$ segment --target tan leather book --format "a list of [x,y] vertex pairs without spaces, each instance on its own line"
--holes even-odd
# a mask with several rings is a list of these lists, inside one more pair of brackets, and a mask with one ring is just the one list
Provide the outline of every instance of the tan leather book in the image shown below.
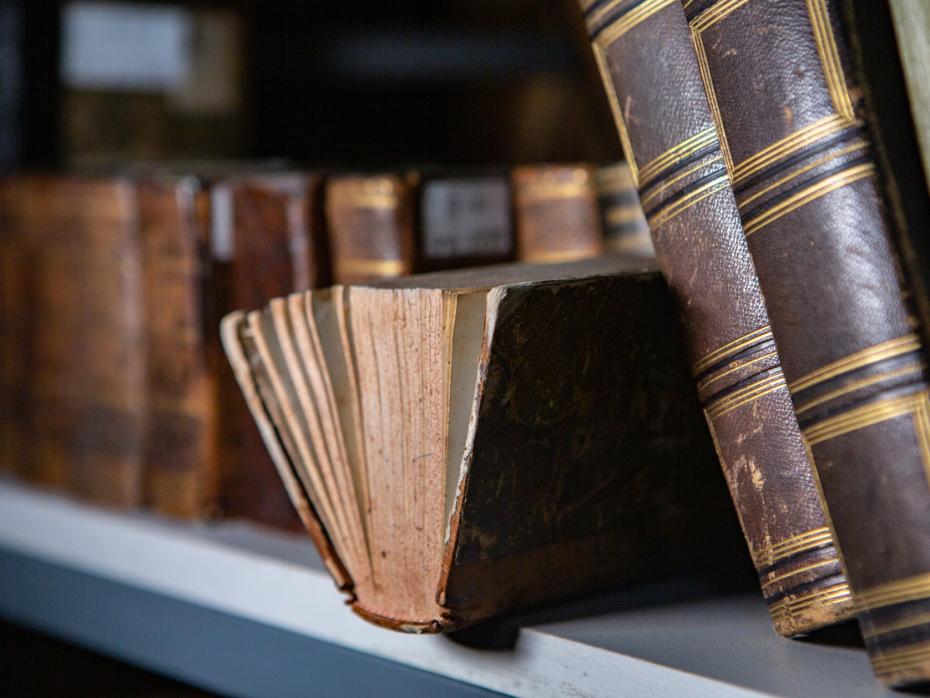
[[219,465],[218,460],[216,370],[208,348],[215,333],[210,307],[211,272],[205,186],[197,177],[162,174],[139,178],[137,185],[146,320],[147,386],[147,418],[144,461],[145,504],[160,513],[183,518],[203,518],[215,514],[218,506]]
[[633,176],[629,166],[626,162],[622,161],[613,164],[600,167],[595,171],[594,182],[606,250],[650,257],[655,257],[655,251]]
[[[240,307],[257,307],[275,297],[295,291],[313,288],[327,282],[329,269],[321,207],[321,181],[316,175],[289,173],[228,177],[211,186],[210,224],[215,312],[211,327],[218,327],[220,316]],[[222,516],[245,517],[264,524],[291,529],[301,526],[289,502],[227,363],[223,360],[217,369],[220,502]],[[213,331],[213,350],[221,358],[218,335]]]
[[543,263],[572,261],[595,256],[603,252],[604,244],[592,166],[577,164],[573,165],[535,165],[515,168],[512,174],[516,218],[518,257],[521,261]]
[[660,265],[673,291],[686,329],[694,378],[776,631],[787,636],[800,635],[852,616],[850,594],[798,425],[769,316],[729,182],[686,19],[678,1],[644,0],[618,3],[581,2],[627,158],[637,182]]
[[638,259],[607,257],[565,265],[511,265],[420,275],[368,285],[341,286],[274,299],[265,310],[233,313],[222,322],[223,345],[281,476],[338,586],[345,591],[354,611],[371,622],[412,633],[452,630],[501,612],[695,564],[714,564],[735,526],[686,367],[665,283]]
[[28,374],[28,402],[22,432],[25,475],[35,483],[67,490],[100,503],[124,507],[137,505],[141,502],[146,393],[145,340],[139,238],[135,191],[130,181],[119,178],[39,175],[10,178],[3,183],[3,215],[18,237],[17,263],[30,268],[33,275],[27,305],[31,332]]
[[903,278],[861,108],[862,91],[852,78],[844,38],[837,28],[837,6],[830,0],[725,0],[690,4],[687,11],[693,39],[743,226],[770,312],[773,334],[781,352],[783,369],[841,554],[873,668],[881,681],[898,686],[930,681],[930,389],[926,355],[910,290]]

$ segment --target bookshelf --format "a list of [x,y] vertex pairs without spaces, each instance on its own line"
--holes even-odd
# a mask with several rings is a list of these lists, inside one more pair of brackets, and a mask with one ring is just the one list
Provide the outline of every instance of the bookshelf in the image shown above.
[[[793,696],[823,695],[866,696],[897,695],[876,685],[861,647],[838,643],[789,641],[775,636],[758,595],[748,591],[704,593],[698,580],[678,580],[523,617],[513,649],[475,649],[442,637],[413,637],[378,629],[359,620],[345,607],[307,539],[234,522],[212,525],[176,524],[147,515],[108,512],[2,480],[0,484],[0,616],[207,689],[241,696],[330,694],[349,691],[355,694],[477,696],[498,693],[522,696],[586,695]],[[662,595],[663,604],[649,603]]]

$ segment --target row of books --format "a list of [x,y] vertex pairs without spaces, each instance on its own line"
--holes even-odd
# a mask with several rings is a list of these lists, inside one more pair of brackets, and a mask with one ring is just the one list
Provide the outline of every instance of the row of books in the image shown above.
[[143,506],[178,517],[243,516],[274,525],[299,526],[219,350],[218,318],[235,308],[256,306],[277,295],[344,282],[519,258],[553,261],[594,256],[606,248],[628,249],[648,257],[651,247],[628,167],[623,163],[599,169],[586,165],[525,166],[514,170],[439,171],[325,175],[282,170],[278,164],[138,166],[117,175],[16,175],[0,181],[0,401],[0,466],[31,481],[110,505]]
[[675,389],[677,337],[657,324],[669,312],[646,289],[658,277],[620,257],[565,265],[429,275],[280,297],[261,309],[232,313],[223,323],[223,344],[284,481],[337,581],[359,614],[382,625],[415,632],[451,629],[517,606],[629,579],[644,562],[653,570],[699,546],[690,489],[710,520],[715,509],[686,413],[672,410],[677,403],[702,409],[777,632],[791,638],[857,617],[878,679],[896,687],[930,680],[930,379],[927,373],[928,287],[916,254],[929,223],[925,174],[917,167],[916,207],[903,201],[895,173],[915,152],[875,159],[871,138],[882,131],[883,104],[873,99],[866,112],[856,76],[868,77],[869,56],[849,54],[833,0],[581,0],[599,66],[655,246],[657,261],[679,310],[696,400]]

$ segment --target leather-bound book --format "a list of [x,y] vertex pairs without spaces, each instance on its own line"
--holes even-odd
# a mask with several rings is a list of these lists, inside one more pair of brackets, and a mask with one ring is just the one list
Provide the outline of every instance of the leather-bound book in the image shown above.
[[39,175],[13,177],[3,184],[4,223],[13,228],[18,239],[17,263],[28,267],[33,277],[29,297],[21,300],[29,312],[31,354],[28,358],[28,397],[23,436],[26,475],[36,483],[68,490],[102,504],[132,507],[140,503],[146,395],[145,340],[138,224],[135,191],[130,181],[117,178]]
[[622,161],[598,168],[594,175],[594,181],[606,249],[612,251],[654,257],[655,253],[649,230],[629,165]]
[[843,560],[876,676],[891,686],[930,681],[930,407],[925,354],[908,290],[903,283],[860,109],[861,92],[852,80],[834,3],[823,0],[695,0],[687,8],[692,35],[748,243],[769,306],[773,333],[782,353],[783,367],[805,441],[809,448]]
[[346,592],[354,611],[371,622],[411,633],[449,631],[505,611],[698,564],[716,564],[731,553],[735,525],[686,366],[666,284],[640,260],[613,256],[562,265],[509,265],[420,275],[366,285],[342,286],[275,299],[263,310],[230,314],[222,323],[223,344],[281,476],[337,585]]
[[596,256],[604,251],[603,234],[594,183],[594,167],[578,164],[562,165],[538,165],[517,167],[512,173],[516,221],[518,258],[522,261],[542,263],[565,262]]
[[636,179],[660,266],[672,289],[687,332],[692,371],[716,447],[758,574],[775,629],[782,635],[799,635],[850,617],[852,610],[849,592],[801,436],[755,268],[749,254],[685,16],[678,1],[636,0],[610,3],[582,2],[597,58],[627,158]]
[[412,273],[416,264],[415,201],[417,183],[415,177],[396,174],[348,175],[333,177],[326,182],[325,208],[332,258],[334,280],[339,283],[352,283],[387,277],[406,275]]
[[160,174],[138,179],[137,188],[145,301],[148,399],[144,463],[145,504],[158,512],[182,518],[201,518],[213,514],[217,508],[218,472],[216,423],[217,405],[215,371],[208,348],[216,331],[211,321],[209,287],[211,280],[205,186],[195,177]]
[[416,192],[416,241],[415,272],[423,272],[513,261],[516,253],[511,188],[508,175],[481,171],[443,172],[436,173],[421,172]]
[[[283,294],[316,287],[328,281],[328,264],[321,206],[321,181],[316,175],[282,173],[232,177],[216,182],[211,189],[211,245],[214,262],[215,315],[211,327],[218,327],[219,316],[240,307],[255,307]],[[223,360],[218,377],[221,511],[224,516],[248,518],[269,525],[292,529],[300,526],[227,364]],[[213,332],[215,351],[221,354],[217,334]]]

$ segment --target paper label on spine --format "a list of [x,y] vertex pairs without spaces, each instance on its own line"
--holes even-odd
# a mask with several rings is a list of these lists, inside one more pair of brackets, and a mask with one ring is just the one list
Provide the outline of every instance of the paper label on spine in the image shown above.
[[494,257],[507,255],[512,249],[512,232],[509,184],[502,179],[431,181],[424,185],[422,197],[422,228],[424,253],[430,259],[446,259],[464,257]]

